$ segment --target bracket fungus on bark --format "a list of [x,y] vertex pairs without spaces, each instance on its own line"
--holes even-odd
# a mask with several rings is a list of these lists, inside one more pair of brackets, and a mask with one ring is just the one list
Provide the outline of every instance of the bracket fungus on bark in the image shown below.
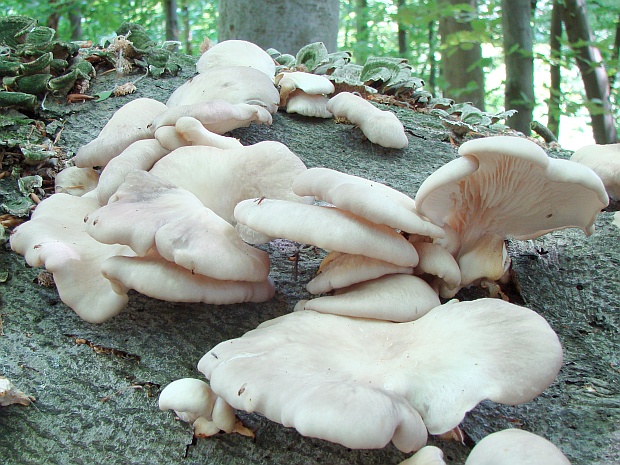
[[62,301],[70,307],[84,320],[94,323],[99,323],[119,313],[127,305],[128,298],[113,291],[111,284],[102,274],[100,270],[101,264],[109,258],[119,255],[134,256],[134,252],[128,246],[102,244],[91,237],[85,230],[84,217],[88,214],[100,207],[97,200],[88,196],[77,197],[62,193],[53,195],[39,204],[33,214],[31,220],[17,227],[11,237],[10,242],[13,250],[23,255],[29,265],[36,267],[45,266],[47,270],[53,273],[55,283]]
[[139,98],[129,102],[116,111],[95,139],[79,149],[75,158],[75,164],[79,167],[88,167],[103,166],[133,143],[139,140],[153,138],[148,124],[157,116],[168,109],[166,105],[153,99],[145,98]]
[[608,198],[600,178],[591,170],[571,161],[551,158],[536,144],[524,138],[498,136],[472,140],[465,143],[459,149],[460,157],[439,168],[422,183],[415,197],[417,211],[439,226],[446,225],[455,230],[459,239],[457,259],[461,272],[461,285],[466,286],[481,278],[496,280],[502,277],[509,261],[503,239],[532,239],[554,230],[572,227],[579,227],[588,235],[593,232],[595,219],[600,210],[608,204]]
[[328,100],[327,109],[337,118],[344,118],[359,127],[363,133],[370,141],[383,147],[400,149],[408,147],[408,140],[402,124],[395,114],[387,110],[381,110],[362,97],[348,92],[340,92]]
[[237,409],[264,414],[269,419],[297,429],[301,434],[325,439],[353,448],[381,448],[391,440],[398,449],[407,452],[419,449],[425,444],[427,433],[440,434],[455,428],[468,412],[484,399],[512,405],[530,401],[552,383],[562,364],[562,350],[556,335],[543,318],[531,310],[496,299],[481,299],[473,302],[452,302],[435,308],[415,322],[395,323],[302,311],[292,313],[263,323],[240,338],[220,343],[202,357],[197,367],[210,381],[212,390]]

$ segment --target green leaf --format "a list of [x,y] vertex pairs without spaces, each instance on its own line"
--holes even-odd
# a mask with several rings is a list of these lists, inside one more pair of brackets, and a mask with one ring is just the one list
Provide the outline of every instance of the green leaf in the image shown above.
[[98,98],[94,101],[97,102],[103,101],[110,97],[113,93],[113,91],[104,91],[94,95],[94,96]]

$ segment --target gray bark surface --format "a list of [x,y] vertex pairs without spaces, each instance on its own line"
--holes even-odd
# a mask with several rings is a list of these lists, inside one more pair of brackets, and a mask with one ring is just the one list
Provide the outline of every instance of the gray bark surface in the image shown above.
[[265,49],[274,48],[281,52],[295,55],[299,49],[310,43],[322,41],[330,52],[336,51],[337,45],[339,4],[338,0],[314,0],[310,1],[298,0],[265,0],[261,1],[249,0],[220,0],[218,32],[218,40],[241,39],[253,42]]
[[[56,290],[34,283],[39,270],[25,266],[23,258],[7,250],[0,251],[0,270],[8,270],[8,281],[0,283],[1,301],[0,371],[20,389],[38,400],[31,407],[13,406],[0,408],[0,462],[6,465],[43,464],[283,464],[383,465],[399,463],[405,456],[390,445],[381,450],[361,451],[302,436],[255,414],[239,414],[246,425],[256,431],[256,439],[224,434],[192,444],[191,427],[174,419],[174,414],[157,410],[157,393],[168,383],[181,377],[203,378],[195,367],[200,357],[219,342],[240,336],[264,321],[288,313],[299,299],[309,297],[303,286],[315,273],[324,252],[303,248],[296,278],[290,258],[298,249],[297,244],[278,239],[265,247],[271,255],[272,277],[277,285],[277,296],[267,303],[220,306],[161,302],[132,292],[128,307],[118,316],[101,325],[85,323],[60,301]],[[485,402],[469,413],[461,426],[467,435],[466,444],[430,439],[429,443],[443,448],[447,464],[463,464],[472,444],[491,432],[516,426],[547,437],[565,452],[573,464],[608,464],[620,462],[620,369],[619,230],[611,225],[611,213],[601,214],[595,234],[587,238],[578,230],[559,231],[534,241],[510,243],[510,252],[525,304],[542,314],[558,333],[565,350],[565,364],[556,382],[534,401],[514,407]],[[405,150],[389,150],[371,144],[351,125],[278,113],[272,126],[254,126],[233,132],[245,145],[266,139],[283,141],[310,166],[326,166],[385,183],[411,196],[431,172],[457,156],[446,129],[433,116],[393,108],[405,125],[411,145]],[[141,81],[137,93],[130,97],[50,109],[66,117],[62,143],[73,151],[96,136],[114,110],[132,98],[147,96],[163,100],[192,73],[189,65],[179,78]],[[111,75],[95,81],[94,92],[110,86]],[[98,351],[85,344],[76,344],[76,337],[91,342]],[[467,292],[464,297],[472,298],[480,292]],[[100,348],[119,350],[114,354]]]

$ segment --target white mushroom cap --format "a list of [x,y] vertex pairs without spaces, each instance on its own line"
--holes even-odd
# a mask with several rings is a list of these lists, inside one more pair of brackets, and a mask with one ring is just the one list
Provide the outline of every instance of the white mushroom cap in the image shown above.
[[207,70],[192,78],[174,91],[166,103],[169,108],[216,100],[224,100],[232,104],[244,103],[263,107],[273,114],[277,111],[279,103],[279,93],[273,83],[272,79],[259,70],[243,66],[232,66],[228,67],[218,67]]
[[71,166],[64,169],[55,175],[55,193],[64,193],[77,196],[81,196],[88,192],[92,191],[96,188],[100,177],[98,172],[91,168],[79,168],[75,166]]
[[102,171],[97,189],[97,199],[101,205],[107,204],[110,198],[124,181],[129,172],[136,170],[148,170],[160,159],[170,152],[165,148],[155,139],[147,139],[134,142],[116,157],[111,160]]
[[383,224],[410,233],[419,234],[432,237],[444,237],[444,232],[441,228],[422,218],[415,210],[415,201],[406,195],[390,187],[380,183],[327,168],[310,168],[296,177],[293,186],[293,191],[299,195],[313,195],[342,209],[349,211],[374,223]]
[[[499,136],[473,140],[465,143],[458,149],[462,157],[448,163],[429,176],[421,185],[416,196],[416,210],[440,226],[447,224],[459,234],[461,244],[457,259],[462,273],[462,286],[467,285],[487,272],[478,260],[474,260],[468,265],[461,259],[464,254],[472,252],[476,256],[493,255],[494,263],[489,266],[498,273],[505,265],[503,250],[498,244],[505,238],[526,239],[534,238],[556,229],[578,227],[588,234],[593,233],[595,217],[608,201],[602,182],[590,169],[570,161],[549,158],[539,146],[524,138]],[[484,252],[485,243],[491,245],[496,254]]]
[[52,195],[39,204],[32,215],[31,220],[17,227],[11,237],[10,241],[12,249],[25,257],[27,263],[34,267],[45,266],[47,270],[53,273],[55,283],[62,301],[70,307],[83,319],[92,323],[100,323],[117,314],[124,308],[128,300],[126,295],[120,296],[114,292],[108,280],[103,277],[100,270],[101,264],[110,257],[118,255],[135,255],[127,246],[101,244],[86,233],[83,218],[88,214],[100,206],[95,199],[86,196],[78,197],[60,193]]
[[[302,434],[325,439],[356,448],[381,448],[392,438],[396,447],[405,452],[419,449],[425,442],[426,435],[414,412],[419,412],[430,433],[437,434],[451,430],[461,422],[466,412],[484,399],[511,404],[526,402],[542,392],[555,378],[562,364],[562,350],[556,335],[543,318],[531,310],[496,299],[481,299],[473,302],[451,303],[437,307],[416,321],[407,323],[394,323],[304,311],[294,312],[264,323],[240,338],[220,343],[199,360],[198,368],[210,380],[212,389],[235,408],[263,414],[272,420],[297,429]],[[409,435],[393,435],[402,430],[404,424]]]
[[210,131],[198,120],[193,117],[181,117],[176,121],[175,126],[177,132],[187,141],[192,145],[199,145],[210,146],[223,149],[238,148],[242,146],[241,142],[237,138],[224,136]]
[[337,118],[345,118],[352,123],[358,126],[366,137],[372,142],[384,147],[393,148],[404,148],[408,146],[408,140],[403,126],[394,113],[381,110],[363,98],[348,92],[341,92],[336,95],[331,97],[327,105],[327,109]]
[[507,429],[489,435],[482,439],[472,450],[464,465],[570,465],[570,461],[566,457],[555,445],[538,435],[518,429]]
[[145,257],[113,257],[105,261],[101,267],[101,273],[110,281],[114,291],[121,295],[126,295],[129,290],[133,289],[145,295],[165,301],[178,302],[201,302],[216,305],[221,305],[248,302],[263,302],[272,298],[275,293],[275,287],[271,281],[255,282],[223,280],[219,280],[198,274],[166,260],[152,250]]
[[356,255],[333,251],[329,253],[321,263],[317,276],[309,282],[306,287],[308,291],[313,294],[319,294],[329,292],[334,289],[347,287],[357,283],[381,277],[387,274],[392,274],[396,273],[409,274],[413,274],[413,267],[406,267],[395,265],[385,261],[372,258],[361,255]]
[[461,272],[458,264],[453,256],[442,246],[436,243],[424,242],[415,242],[411,244],[415,247],[419,257],[419,262],[414,271],[414,275],[421,275],[428,274],[437,277],[441,282],[438,286],[439,295],[443,298],[453,298],[460,288],[461,278]]
[[85,167],[104,166],[113,158],[134,142],[138,140],[151,138],[152,134],[148,126],[157,115],[167,110],[167,106],[159,101],[147,98],[139,98],[126,104],[117,110],[101,131],[97,138],[79,149],[75,158],[75,164],[79,167]]
[[277,75],[274,80],[275,84],[280,87],[280,106],[286,105],[290,94],[296,90],[300,90],[307,94],[316,95],[332,94],[335,90],[334,84],[324,76],[300,71],[284,72]]
[[400,322],[416,320],[441,303],[436,293],[425,281],[415,276],[403,274],[390,274],[371,280],[358,283],[346,288],[338,290],[335,295],[300,301],[295,308],[296,311],[307,310],[363,318],[369,318]]
[[283,200],[259,199],[248,199],[238,204],[233,212],[237,221],[272,238],[284,238],[302,243],[311,244],[325,249],[367,256],[402,266],[415,266],[418,262],[418,257],[413,246],[402,236],[391,228],[370,222],[349,212],[336,208],[302,204]]
[[311,197],[303,198],[294,194],[291,189],[295,177],[306,169],[304,163],[282,143],[271,141],[267,141],[247,146],[225,150],[202,146],[182,147],[172,152],[154,165],[150,172],[191,192],[199,198],[202,203],[231,224],[235,224],[233,211],[237,203],[248,198],[264,197],[289,200],[297,202],[312,202]]
[[160,255],[190,271],[216,279],[260,282],[266,280],[269,272],[269,258],[267,253],[244,243],[231,225],[202,204],[193,194],[144,171],[135,171],[130,173],[106,206],[88,214],[85,219],[87,232],[98,241],[108,244],[120,243],[130,246],[137,254],[143,256],[154,246]]
[[268,124],[272,124],[272,116],[266,109],[260,106],[243,103],[231,103],[221,100],[214,100],[210,101],[176,106],[157,115],[150,124],[150,128],[153,135],[159,129],[163,126],[173,126],[181,117],[192,117],[200,121],[208,130],[217,134],[223,134],[237,128],[249,126],[253,122]]
[[411,457],[401,462],[399,465],[446,465],[443,459],[444,455],[442,451],[438,448],[434,446],[425,446],[417,452]]
[[296,113],[304,116],[324,118],[332,118],[333,116],[327,109],[328,98],[322,95],[311,95],[299,90],[295,90],[290,94],[286,104],[286,113]]
[[245,66],[250,67],[262,72],[270,78],[274,77],[276,70],[276,66],[270,55],[260,47],[251,42],[240,40],[226,40],[214,45],[201,55],[196,65],[196,69],[198,73],[203,73],[213,68],[217,68],[229,66]]
[[606,145],[591,145],[580,148],[571,156],[570,160],[586,166],[590,168],[601,178],[610,198],[616,201],[620,200],[620,144],[610,144]]

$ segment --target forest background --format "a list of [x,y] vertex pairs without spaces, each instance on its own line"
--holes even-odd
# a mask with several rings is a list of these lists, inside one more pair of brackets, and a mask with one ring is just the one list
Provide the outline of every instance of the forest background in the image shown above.
[[436,96],[444,96],[460,101],[471,101],[480,109],[494,114],[510,108],[518,110],[517,115],[506,120],[510,126],[527,134],[533,120],[548,127],[565,148],[574,150],[589,143],[617,143],[617,123],[620,119],[620,0],[310,0],[303,2],[293,0],[93,0],[21,0],[17,6],[15,0],[0,0],[1,15],[20,14],[37,19],[39,23],[56,29],[59,38],[104,43],[124,21],[136,22],[146,28],[151,38],[157,42],[178,41],[179,50],[191,55],[199,55],[204,44],[225,38],[230,14],[219,17],[225,7],[234,13],[261,5],[252,18],[281,30],[298,27],[284,16],[269,17],[269,4],[292,4],[332,8],[338,20],[331,25],[324,21],[325,35],[334,34],[338,49],[352,52],[352,62],[363,64],[369,56],[390,56],[406,58],[412,66],[413,74],[425,80],[424,89]]

